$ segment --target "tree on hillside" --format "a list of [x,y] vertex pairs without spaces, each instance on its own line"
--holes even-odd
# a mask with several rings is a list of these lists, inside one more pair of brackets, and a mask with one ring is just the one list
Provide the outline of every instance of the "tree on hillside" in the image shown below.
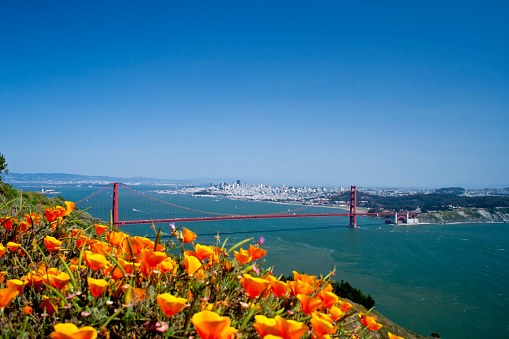
[[7,165],[5,157],[1,152],[0,155],[0,182],[2,182],[2,179],[1,174],[3,173],[7,174],[9,172],[7,168],[8,164]]

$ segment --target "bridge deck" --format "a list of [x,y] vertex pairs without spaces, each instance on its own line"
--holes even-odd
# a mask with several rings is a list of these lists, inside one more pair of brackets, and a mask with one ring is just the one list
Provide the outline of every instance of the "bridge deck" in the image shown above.
[[[336,217],[340,216],[345,217],[350,217],[350,213],[329,213],[325,214],[319,213],[321,214],[297,214],[275,215],[238,215],[215,217],[207,217],[185,218],[158,219],[152,220],[140,220],[118,221],[118,225],[146,224],[159,223],[191,222],[192,221],[208,221],[231,220],[265,219],[282,218],[289,218],[312,217]],[[357,216],[393,216],[395,213],[356,213]]]

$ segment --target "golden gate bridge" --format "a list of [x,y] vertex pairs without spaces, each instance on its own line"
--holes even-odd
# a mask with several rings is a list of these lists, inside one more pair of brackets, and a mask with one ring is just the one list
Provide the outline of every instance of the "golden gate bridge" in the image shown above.
[[[111,220],[116,227],[127,225],[207,221],[240,220],[317,217],[349,217],[349,227],[353,228],[357,227],[357,216],[377,216],[393,217],[396,222],[401,218],[406,218],[409,212],[399,213],[393,212],[375,213],[357,212],[357,190],[356,186],[351,186],[350,190],[349,213],[305,213],[305,209],[312,207],[322,207],[324,206],[307,205],[287,211],[264,214],[232,214],[204,211],[174,204],[138,191],[121,183],[112,183],[107,186],[85,198],[76,202],[76,205],[82,210],[90,207],[90,200],[95,197],[100,196],[102,192],[107,197],[99,202],[95,202],[96,205],[100,205],[101,208],[111,211]],[[134,201],[133,197],[136,197],[138,202],[142,197],[145,202],[142,207],[144,211],[158,211],[158,217],[152,217],[140,216],[137,212],[144,212],[132,204],[128,201]],[[131,198],[121,200],[121,196],[128,196],[130,194]],[[168,218],[161,218],[160,214],[167,214]],[[330,198],[330,200],[339,195],[337,194]],[[108,189],[113,191],[108,195]],[[105,208],[108,204],[111,208]],[[413,215],[416,213],[409,213]]]

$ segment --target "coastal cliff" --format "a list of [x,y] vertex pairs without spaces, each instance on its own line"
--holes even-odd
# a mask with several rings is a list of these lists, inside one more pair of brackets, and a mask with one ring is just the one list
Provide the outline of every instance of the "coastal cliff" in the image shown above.
[[505,223],[509,222],[509,208],[505,207],[501,208],[463,208],[451,211],[440,211],[423,213],[419,215],[419,219],[420,223]]

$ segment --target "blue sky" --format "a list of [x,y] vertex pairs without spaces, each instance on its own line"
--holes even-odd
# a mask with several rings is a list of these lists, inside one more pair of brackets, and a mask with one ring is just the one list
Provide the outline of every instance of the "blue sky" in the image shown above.
[[94,175],[137,176],[178,179],[220,178],[277,184],[347,185],[394,187],[437,187],[459,185],[466,187],[508,186],[509,106],[509,10],[507,1],[388,2],[370,1],[245,1],[136,2],[132,1],[6,2],[0,12],[0,114],[2,130],[0,150],[7,158],[11,172],[27,173],[54,172]]

